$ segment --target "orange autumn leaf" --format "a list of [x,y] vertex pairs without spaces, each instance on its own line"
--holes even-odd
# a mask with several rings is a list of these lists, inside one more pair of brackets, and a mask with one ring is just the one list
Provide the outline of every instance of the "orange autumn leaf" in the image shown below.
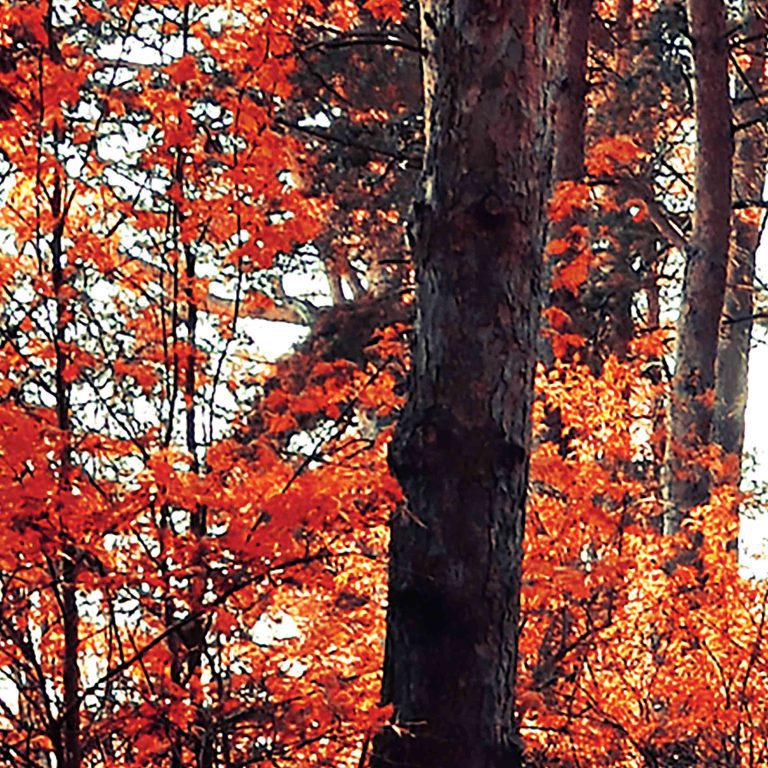
[[590,204],[590,188],[585,184],[572,181],[562,181],[557,184],[548,205],[549,218],[554,222],[560,221],[572,215],[575,210],[586,210]]
[[550,326],[556,331],[560,331],[567,327],[571,321],[571,317],[563,310],[556,306],[550,306],[543,310],[542,314]]
[[552,282],[552,289],[564,288],[576,296],[581,288],[588,278],[591,261],[591,255],[588,250],[584,249],[579,252],[569,261],[556,267]]
[[611,175],[619,167],[628,165],[644,156],[644,151],[630,135],[616,135],[600,139],[589,151],[586,158],[586,166],[588,173],[594,176]]

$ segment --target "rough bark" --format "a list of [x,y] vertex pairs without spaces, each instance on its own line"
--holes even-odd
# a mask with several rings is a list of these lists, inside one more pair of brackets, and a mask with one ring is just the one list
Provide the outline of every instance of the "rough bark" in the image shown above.
[[547,117],[544,60],[551,43],[546,3],[434,0],[423,7],[423,35],[429,52],[426,70],[428,143],[423,202],[417,206],[414,254],[417,283],[417,315],[409,400],[394,441],[390,461],[407,497],[408,508],[392,522],[389,605],[383,698],[394,705],[398,729],[387,729],[376,741],[372,766],[407,765],[416,768],[513,768],[521,763],[521,750],[514,721],[520,576],[530,438],[529,421],[538,316],[543,209],[548,190],[551,140]]
[[[753,296],[756,251],[760,240],[761,229],[753,210],[738,211],[734,218],[731,236],[728,275],[716,370],[716,401],[714,417],[714,439],[726,453],[737,457],[734,481],[738,483],[743,446],[748,385],[749,351],[752,332]],[[761,199],[766,176],[764,143],[760,126],[756,125],[735,135],[733,197],[735,202]],[[756,40],[749,66],[737,76],[736,97],[745,104],[738,114],[738,122],[746,123],[758,116],[762,105],[756,95],[765,92],[765,22],[753,12],[744,25],[744,37]]]
[[676,351],[676,364],[671,405],[668,456],[668,482],[669,508],[665,517],[665,527],[669,532],[677,530],[688,509],[706,500],[709,488],[708,470],[695,461],[695,451],[709,442],[711,434],[719,321],[724,299],[729,244],[732,147],[731,106],[728,87],[728,44],[726,36],[724,3],[720,0],[688,0],[688,16],[694,52],[694,106],[697,140],[695,168],[695,209],[692,234],[686,250],[686,265]]

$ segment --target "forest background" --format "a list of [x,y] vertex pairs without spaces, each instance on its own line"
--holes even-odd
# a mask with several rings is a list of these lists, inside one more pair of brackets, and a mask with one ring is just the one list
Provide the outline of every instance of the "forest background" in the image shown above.
[[[405,399],[415,311],[411,252],[425,139],[421,63],[427,55],[416,4],[396,1],[3,0],[0,17],[0,766],[74,768],[142,764],[172,768],[367,764],[380,730],[404,737],[420,724],[402,720],[381,696],[389,520],[423,528],[387,467],[388,446]],[[685,5],[667,0],[575,1],[554,7],[550,104],[554,145],[543,295],[521,591],[516,723],[530,766],[760,766],[768,763],[768,589],[737,562],[739,521],[762,507],[762,488],[742,481],[749,346],[764,286],[754,274],[765,203],[765,9],[757,0],[712,6],[709,50],[722,77],[708,82],[694,53]],[[696,378],[681,381],[688,344],[701,344]],[[492,222],[500,202],[490,194],[483,204]],[[702,271],[696,252],[721,256]],[[715,177],[701,176],[704,146]],[[493,293],[478,272],[476,291]]]

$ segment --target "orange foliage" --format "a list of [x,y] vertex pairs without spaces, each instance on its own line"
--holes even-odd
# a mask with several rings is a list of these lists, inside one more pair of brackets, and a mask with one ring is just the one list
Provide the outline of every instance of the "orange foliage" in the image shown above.
[[[767,679],[763,673],[768,595],[763,584],[739,575],[734,547],[738,529],[737,507],[746,501],[730,484],[714,448],[698,458],[697,472],[711,468],[718,483],[709,502],[693,511],[682,532],[673,537],[660,534],[659,523],[665,503],[659,486],[652,437],[657,409],[665,387],[648,374],[662,346],[645,343],[625,362],[610,358],[598,378],[584,366],[556,364],[552,371],[539,371],[538,419],[548,407],[559,410],[568,449],[540,441],[532,463],[533,494],[528,517],[523,600],[521,723],[534,765],[647,766],[670,760],[692,765],[756,765],[750,755],[763,754],[768,745],[764,715]],[[691,535],[700,537],[694,552],[690,550]]]
[[[297,84],[296,39],[323,26],[344,33],[372,20],[401,21],[400,3],[278,3],[76,2],[64,11],[48,2],[0,2],[0,145],[3,180],[0,323],[7,330],[0,352],[0,517],[3,530],[0,557],[0,765],[117,766],[246,765],[288,760],[297,765],[356,765],[368,737],[388,714],[377,706],[382,652],[386,521],[401,498],[384,464],[392,411],[401,401],[392,391],[401,378],[402,336],[386,328],[366,346],[368,365],[320,361],[301,387],[266,376],[243,329],[244,314],[284,312],[291,299],[278,282],[323,228],[327,201],[299,190],[302,174],[312,174],[303,135],[281,125]],[[246,426],[260,393],[271,407],[258,427]],[[365,419],[383,423],[373,435]]]

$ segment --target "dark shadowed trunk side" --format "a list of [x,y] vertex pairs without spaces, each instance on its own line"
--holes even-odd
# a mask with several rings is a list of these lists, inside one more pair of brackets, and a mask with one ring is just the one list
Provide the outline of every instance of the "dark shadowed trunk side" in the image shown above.
[[515,695],[520,576],[529,449],[529,421],[538,316],[542,218],[550,171],[550,142],[545,93],[544,58],[551,44],[546,3],[432,0],[423,7],[423,37],[430,54],[426,66],[428,144],[423,202],[417,206],[415,250],[418,312],[408,404],[392,447],[391,462],[409,505],[392,523],[389,612],[383,698],[394,705],[398,729],[388,729],[376,740],[372,766],[406,765],[414,768],[513,768],[521,763],[515,720]]
[[[736,211],[732,226],[728,275],[716,370],[716,401],[714,417],[714,438],[726,453],[736,456],[734,481],[739,482],[743,447],[748,384],[749,356],[752,327],[755,258],[761,231],[755,208]],[[766,47],[765,23],[753,9],[744,26],[743,38],[755,41],[746,47],[751,54],[749,66],[737,72],[736,83],[736,122],[746,126],[761,116],[762,104],[758,95],[764,92],[766,81],[764,72]],[[733,175],[734,203],[761,200],[766,176],[763,129],[759,122],[736,133]]]
[[718,329],[724,298],[729,245],[732,147],[731,107],[728,86],[728,48],[723,0],[688,0],[689,22],[694,51],[694,105],[697,139],[695,167],[695,209],[692,233],[686,251],[686,267],[677,337],[676,362],[670,411],[668,459],[668,508],[665,518],[665,529],[671,532],[677,530],[688,509],[706,500],[709,488],[708,470],[695,461],[695,450],[709,443],[713,412]]

